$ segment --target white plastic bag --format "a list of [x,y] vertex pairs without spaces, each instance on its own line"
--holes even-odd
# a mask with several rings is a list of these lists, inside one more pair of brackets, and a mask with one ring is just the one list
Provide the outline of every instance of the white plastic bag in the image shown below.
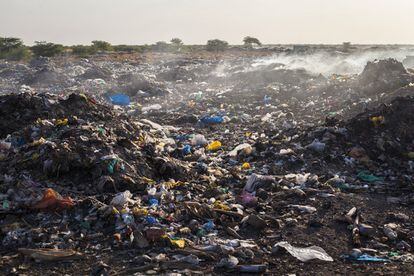
[[333,258],[326,253],[326,252],[323,248],[316,246],[312,246],[304,248],[295,247],[285,241],[283,241],[275,244],[273,248],[277,250],[280,247],[284,248],[287,251],[294,257],[303,262],[306,262],[310,260],[317,259],[324,261],[327,261],[332,262]]

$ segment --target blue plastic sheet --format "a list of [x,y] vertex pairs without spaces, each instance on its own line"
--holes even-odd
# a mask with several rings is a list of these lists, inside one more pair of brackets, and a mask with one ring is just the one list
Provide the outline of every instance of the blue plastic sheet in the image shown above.
[[109,97],[109,101],[110,99],[111,103],[115,105],[126,106],[130,104],[130,99],[128,95],[122,94],[115,94],[110,96]]

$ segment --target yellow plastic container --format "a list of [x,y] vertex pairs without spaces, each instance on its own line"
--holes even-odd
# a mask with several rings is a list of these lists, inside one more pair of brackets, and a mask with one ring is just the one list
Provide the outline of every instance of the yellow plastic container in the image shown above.
[[222,145],[220,141],[214,141],[207,146],[207,150],[211,151],[215,151],[221,148]]

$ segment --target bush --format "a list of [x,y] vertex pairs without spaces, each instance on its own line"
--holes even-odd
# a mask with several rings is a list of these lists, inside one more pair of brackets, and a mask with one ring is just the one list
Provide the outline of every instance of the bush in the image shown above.
[[156,51],[160,51],[163,52],[168,51],[170,50],[170,46],[167,42],[163,41],[158,41],[160,42],[156,42],[156,44],[152,46],[152,49]]
[[129,52],[127,53],[137,52],[138,50],[138,46],[128,45],[115,45],[117,46],[113,46],[114,51],[119,52]]
[[7,52],[5,56],[3,57],[0,54],[0,58],[4,58],[10,60],[18,61],[21,60],[26,60],[30,59],[31,55],[31,53],[27,47],[24,46],[19,48],[11,50],[12,51]]
[[172,38],[170,42],[175,46],[178,47],[183,45],[183,41],[181,39],[177,38]]
[[71,47],[72,51],[72,53],[80,57],[87,57],[95,53],[97,51],[91,46],[80,45],[76,45]]
[[22,40],[18,38],[12,38],[0,37],[0,59],[15,60],[25,60],[30,58],[30,51],[26,48],[28,47],[24,46]]
[[50,42],[40,41],[35,41],[35,45],[31,47],[31,49],[34,55],[38,57],[40,56],[47,57],[52,57],[61,54],[64,50],[64,49],[63,45],[59,44],[55,44]]
[[24,46],[22,40],[18,38],[9,37],[0,37],[0,51],[1,53],[10,51],[11,50],[20,48]]
[[207,42],[206,49],[208,51],[223,51],[227,49],[228,47],[228,42],[222,40],[216,39],[212,40],[208,40]]
[[92,47],[98,51],[112,51],[113,49],[112,45],[108,42],[104,41],[95,40],[93,41],[92,42]]

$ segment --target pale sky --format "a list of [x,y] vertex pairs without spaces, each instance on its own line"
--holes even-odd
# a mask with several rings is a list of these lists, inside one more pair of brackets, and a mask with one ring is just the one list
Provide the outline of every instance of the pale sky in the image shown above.
[[256,37],[264,43],[321,43],[334,44],[349,41],[356,44],[414,44],[414,0],[0,0],[0,36],[13,36],[22,38],[26,44],[31,44],[36,40],[42,40],[69,45],[76,44],[89,44],[91,40],[106,40],[113,44],[151,44],[157,41],[168,41],[173,37],[179,37],[187,44],[205,44],[207,40],[217,38],[226,40],[232,44],[240,44],[243,37],[247,35]]

